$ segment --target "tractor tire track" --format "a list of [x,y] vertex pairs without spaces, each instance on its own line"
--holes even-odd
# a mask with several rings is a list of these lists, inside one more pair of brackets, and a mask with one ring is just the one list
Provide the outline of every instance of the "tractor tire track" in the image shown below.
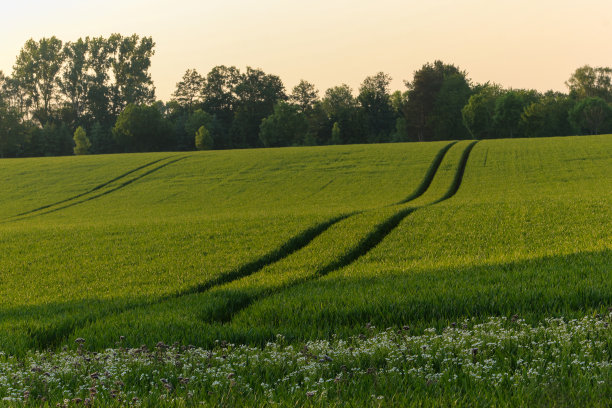
[[51,330],[33,331],[29,334],[41,348],[52,348],[57,347],[79,329],[106,317],[159,304],[175,299],[204,292],[214,287],[237,280],[255,273],[269,265],[287,257],[306,246],[316,238],[335,224],[355,214],[351,213],[329,219],[313,226],[299,233],[278,247],[257,259],[224,273],[205,283],[199,284],[178,292],[162,296],[152,301],[134,303],[123,307],[113,308],[93,316],[85,316],[80,319]]
[[478,141],[474,141],[468,145],[462,154],[458,166],[455,176],[451,185],[449,189],[444,196],[439,199],[428,205],[433,205],[443,201],[447,200],[455,195],[459,189],[463,179],[463,177],[469,156],[472,150]]
[[103,188],[110,184],[115,182],[137,171],[150,166],[161,161],[171,158],[173,156],[169,156],[156,160],[150,162],[128,171],[110,180],[96,186],[89,190],[84,192],[59,201],[52,203],[30,210],[16,214],[7,218],[8,219],[15,218],[30,214],[39,211],[74,200],[94,192]]
[[[48,339],[40,344],[44,347],[57,347],[78,330],[103,318],[141,308],[148,307],[183,297],[203,293],[211,289],[249,276],[260,271],[266,267],[282,260],[308,245],[335,224],[361,212],[355,212],[333,218],[316,225],[300,233],[264,256],[223,274],[212,280],[175,293],[160,297],[151,302],[137,303],[125,307],[113,309],[95,316],[89,316],[72,324],[49,339],[49,333],[40,333],[40,338]],[[350,264],[366,254],[375,247],[401,223],[406,217],[418,208],[408,207],[400,210],[383,222],[379,224],[354,247],[339,258],[331,262],[316,272],[312,279],[316,279]],[[408,197],[396,205],[405,204],[421,196],[429,187],[443,159],[450,148],[458,142],[454,141],[443,147],[434,158],[419,187]],[[256,301],[272,295],[280,291],[265,292],[262,296],[247,298],[242,298],[227,312],[214,321],[222,322],[230,321],[236,314]],[[303,280],[282,288],[281,290],[308,281]]]
[[407,203],[416,199],[424,194],[430,186],[444,158],[451,147],[457,143],[457,141],[453,141],[441,149],[434,158],[421,184],[417,188],[414,192],[404,199],[393,205],[398,205]]
[[386,238],[406,217],[419,209],[429,207],[449,199],[455,195],[460,188],[466,166],[471,152],[473,148],[478,141],[475,141],[466,147],[457,165],[455,176],[448,191],[440,199],[428,204],[418,207],[408,207],[403,208],[379,224],[354,247],[338,258],[315,272],[311,277],[305,278],[275,289],[264,291],[260,296],[242,297],[237,302],[232,304],[231,311],[222,315],[217,319],[212,322],[221,323],[230,323],[237,314],[251,305],[266,298],[279,293],[290,288],[307,282],[316,280],[351,264],[372,250]]
[[[174,160],[168,161],[138,176],[121,183],[117,186],[103,192],[76,202],[71,203],[55,208],[46,211],[27,214],[26,216],[5,220],[1,222],[2,224],[12,222],[20,221],[52,213],[81,204],[82,204],[107,195],[113,192],[120,190],[133,183],[141,179],[170,165],[187,158],[189,156],[185,156]],[[162,159],[155,162],[158,162],[165,159]],[[129,173],[132,173],[137,170],[134,170]],[[145,166],[141,168],[148,167],[149,166]],[[108,185],[109,183],[104,184]]]

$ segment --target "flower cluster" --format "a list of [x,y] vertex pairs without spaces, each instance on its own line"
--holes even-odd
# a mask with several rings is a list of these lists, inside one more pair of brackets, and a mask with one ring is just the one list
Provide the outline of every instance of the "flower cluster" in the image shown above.
[[451,391],[481,388],[500,391],[523,386],[543,388],[565,384],[571,375],[572,380],[609,390],[612,376],[610,314],[567,321],[560,318],[548,319],[535,327],[518,318],[493,318],[478,324],[467,321],[455,323],[441,331],[429,329],[418,335],[411,334],[409,327],[378,331],[368,324],[361,335],[345,339],[320,340],[288,345],[282,335],[262,348],[220,342],[216,348],[209,350],[188,346],[158,344],[152,348],[117,348],[98,353],[85,350],[86,339],[80,339],[77,350],[34,352],[22,358],[0,354],[0,399],[5,402],[40,404],[43,400],[60,406],[93,405],[101,402],[122,405],[139,405],[144,401],[161,400],[178,402],[217,401],[235,396],[245,399],[272,401],[295,397],[307,399],[332,398],[344,395],[363,395],[372,400],[389,399],[398,389],[425,390],[442,387]]

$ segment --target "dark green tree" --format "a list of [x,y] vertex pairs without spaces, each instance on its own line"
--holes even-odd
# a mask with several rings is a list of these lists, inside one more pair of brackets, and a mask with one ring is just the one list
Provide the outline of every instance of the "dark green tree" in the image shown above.
[[594,135],[607,132],[612,131],[612,107],[602,99],[597,97],[589,97],[578,102],[569,112],[569,119],[575,130],[580,134],[590,134]]
[[393,142],[405,142],[409,140],[407,120],[403,117],[397,117],[396,122],[395,129],[392,135],[391,140]]
[[21,154],[26,140],[26,128],[22,124],[20,120],[20,116],[17,110],[9,106],[7,102],[0,93],[0,158],[9,157],[15,157]]
[[467,139],[471,137],[464,124],[461,112],[462,108],[466,105],[472,92],[469,82],[463,73],[459,74],[452,74],[445,76],[440,89],[436,97],[432,114],[429,123],[432,133],[432,140]]
[[189,134],[193,135],[201,126],[209,127],[213,119],[211,115],[207,113],[200,109],[198,109],[188,116],[184,126],[185,126],[185,131]]
[[280,102],[275,105],[273,114],[262,120],[259,135],[262,145],[266,147],[273,147],[297,145],[304,144],[304,138],[308,129],[308,122],[305,115],[298,106],[284,102]]
[[57,99],[59,74],[61,69],[64,57],[62,50],[62,41],[54,36],[50,38],[43,38],[38,41],[31,39],[26,42],[19,54],[13,68],[13,78],[19,88],[23,91],[26,101],[25,105],[27,110],[32,109],[32,114],[37,121],[42,124],[50,120],[53,101]]
[[[405,84],[408,89],[407,101],[405,111],[405,116],[414,138],[420,141],[433,139],[434,135],[438,138],[454,138],[448,135],[439,133],[451,131],[455,128],[462,108],[464,106],[463,99],[467,102],[464,91],[465,83],[468,83],[465,73],[453,65],[445,64],[437,59],[433,64],[427,63],[419,70],[415,71],[412,82],[406,81]],[[441,116],[450,117],[449,123],[439,126],[437,135],[433,132]],[[439,95],[446,81],[447,83],[444,94],[440,97]]]
[[188,69],[183,76],[182,80],[176,84],[176,89],[172,96],[174,101],[175,101],[188,112],[192,112],[195,108],[196,105],[201,104],[202,100],[202,94],[205,84],[205,79],[194,69]]
[[254,147],[261,146],[261,141],[259,138],[259,127],[263,119],[273,113],[276,103],[287,99],[282,82],[278,76],[267,74],[261,70],[247,67],[247,72],[240,76],[240,81],[236,87],[236,92],[238,99],[231,130],[231,133],[234,147]]
[[552,92],[548,92],[539,101],[533,102],[525,108],[521,116],[521,126],[526,137],[539,137],[562,136],[570,135],[574,133],[573,128],[569,122],[569,112],[576,101],[564,94]]
[[483,139],[495,137],[495,128],[493,119],[495,114],[496,101],[502,95],[502,90],[500,86],[496,85],[486,84],[482,86],[477,92],[470,97],[467,104],[463,107],[462,112],[463,122],[473,139]]
[[170,125],[163,117],[159,109],[156,105],[139,105],[129,104],[119,116],[113,129],[113,135],[116,143],[120,150],[126,152],[135,152],[158,151],[168,149],[171,144],[171,129]]
[[73,137],[69,129],[66,124],[62,123],[58,125],[58,124],[51,122],[47,122],[40,130],[40,137],[42,144],[42,154],[46,156],[56,156],[73,155]]
[[512,90],[507,90],[502,92],[500,96],[496,99],[493,120],[493,125],[495,129],[495,133],[496,137],[522,137],[522,116],[526,107],[533,103],[537,102],[539,98],[536,91]]
[[298,106],[299,110],[304,113],[310,113],[318,100],[318,91],[315,86],[311,83],[302,79],[293,89],[291,94],[289,97],[290,102]]
[[90,152],[94,154],[101,154],[114,152],[116,148],[111,130],[103,127],[100,122],[95,122],[92,127],[89,133],[89,137],[91,144]]
[[367,77],[362,83],[359,91],[358,100],[362,108],[365,126],[366,141],[371,142],[381,142],[389,140],[395,123],[395,115],[390,101],[389,88],[391,77],[383,72],[380,72],[375,75]]

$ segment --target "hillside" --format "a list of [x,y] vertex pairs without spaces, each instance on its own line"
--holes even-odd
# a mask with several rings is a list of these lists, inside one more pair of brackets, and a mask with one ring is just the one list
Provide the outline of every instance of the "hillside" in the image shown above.
[[459,321],[486,322],[488,318],[518,316],[527,324],[536,325],[552,317],[576,318],[606,312],[612,304],[612,136],[603,136],[321,147],[0,160],[0,245],[3,251],[0,260],[0,350],[21,356],[29,350],[56,348],[84,337],[87,349],[100,350],[114,346],[122,335],[122,347],[154,346],[159,341],[213,348],[218,340],[261,346],[281,335],[290,343],[361,334],[366,324],[382,328],[409,326],[411,335],[421,335],[432,327],[440,330]]

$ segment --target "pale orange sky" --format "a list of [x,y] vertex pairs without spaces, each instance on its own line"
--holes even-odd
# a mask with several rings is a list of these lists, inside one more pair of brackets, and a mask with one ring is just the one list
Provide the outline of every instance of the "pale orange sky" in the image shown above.
[[65,41],[87,36],[109,35],[114,32],[152,36],[156,44],[151,71],[159,100],[167,100],[186,69],[195,68],[203,75],[216,65],[234,65],[242,69],[249,65],[280,76],[288,91],[302,78],[314,83],[321,92],[332,86],[345,82],[356,90],[366,76],[382,70],[393,77],[392,88],[404,90],[403,82],[425,63],[438,59],[457,65],[475,82],[494,81],[506,87],[565,90],[564,82],[577,67],[587,64],[594,66],[612,66],[612,1],[608,0],[447,0],[413,1],[381,0],[371,1],[349,0],[227,0],[223,1],[167,0],[28,0],[14,1],[4,0],[0,20],[0,69],[9,75],[16,56],[26,39],[55,35]]

